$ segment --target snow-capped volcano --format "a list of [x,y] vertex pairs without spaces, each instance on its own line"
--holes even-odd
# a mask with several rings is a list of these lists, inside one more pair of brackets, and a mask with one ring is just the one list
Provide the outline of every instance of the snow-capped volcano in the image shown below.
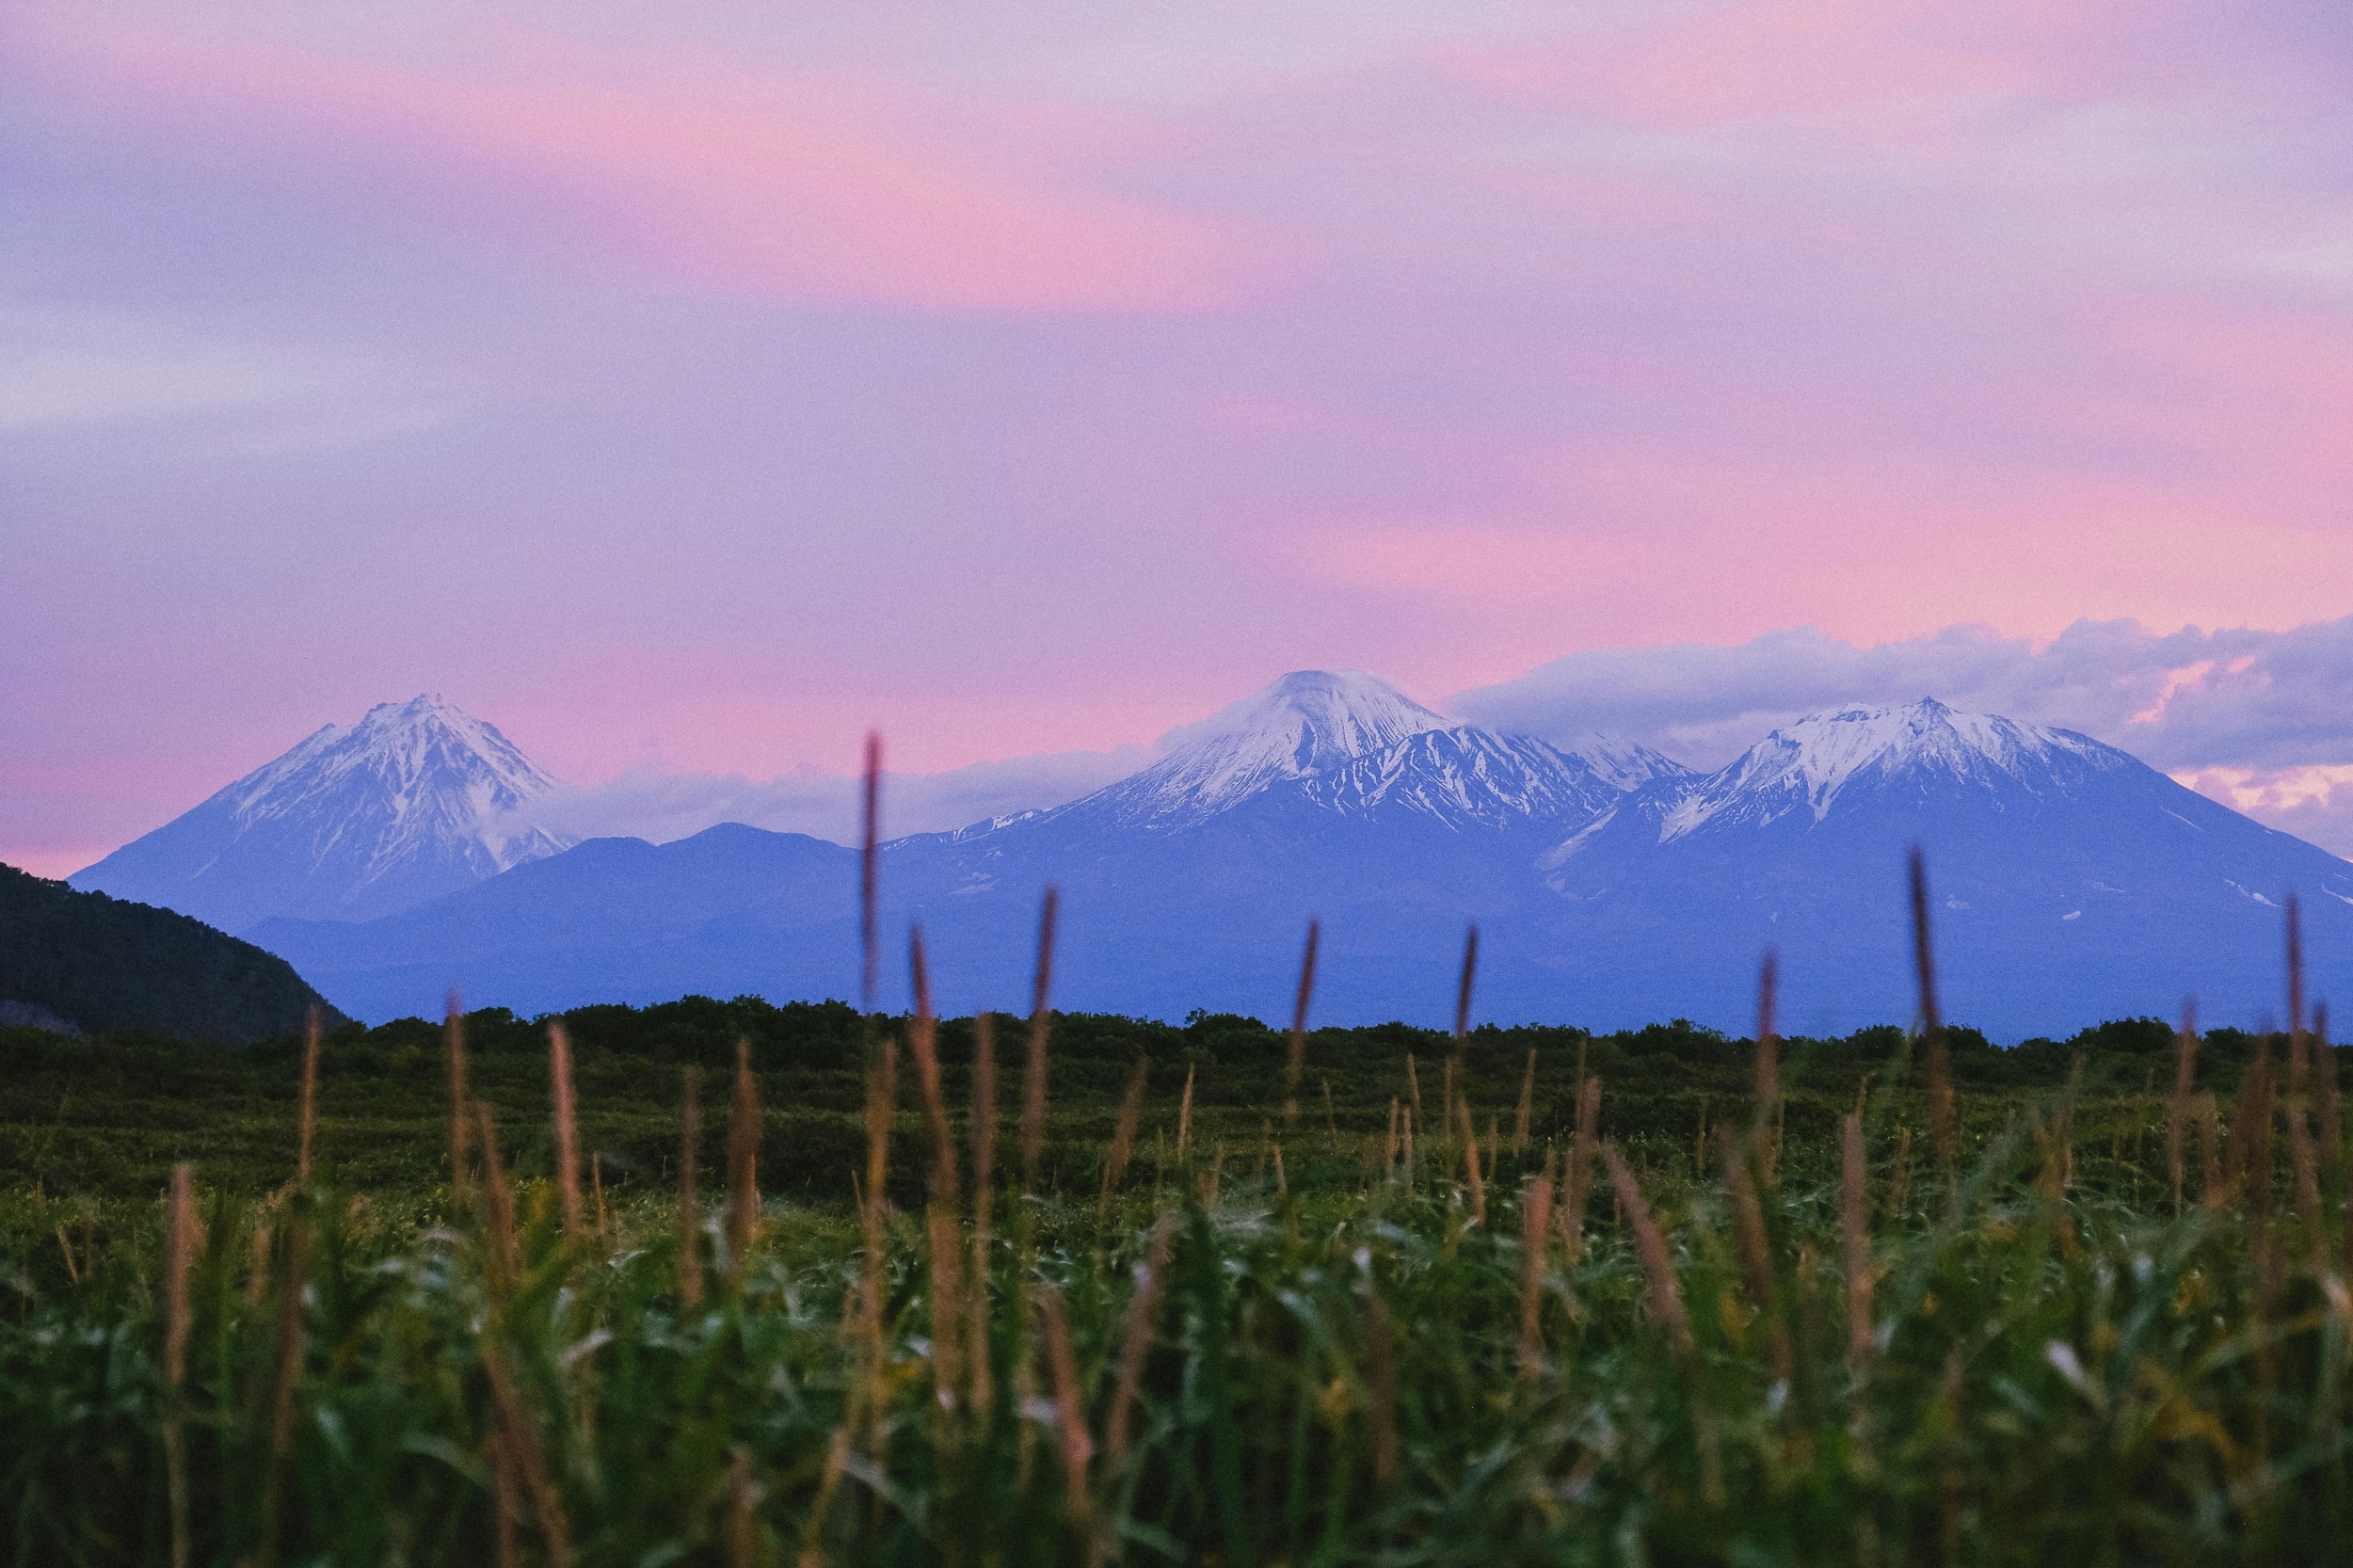
[[2105,775],[2140,764],[2127,755],[2074,732],[2026,727],[2004,717],[1959,712],[1931,698],[1901,707],[1856,707],[1812,715],[1772,733],[1728,767],[1702,781],[1664,818],[1661,840],[1679,838],[1719,819],[1761,826],[1795,813],[1821,823],[1844,793],[1906,790],[1917,795],[1946,789],[2051,797],[2083,787],[2087,775]]
[[[1195,1007],[1274,1016],[1294,998],[1301,932],[1321,919],[1317,1017],[1360,1021],[1449,1017],[1466,921],[1482,933],[1477,1006],[1484,1016],[1622,1025],[1680,1016],[1737,1029],[1751,1014],[1757,953],[1778,948],[1791,1032],[1824,1034],[1911,1016],[1909,850],[1926,851],[1947,1016],[2007,1038],[2175,1007],[2190,992],[2211,1018],[2252,1023],[2277,1005],[2283,897],[2302,894],[2312,995],[2345,997],[2353,977],[2353,865],[2256,824],[2087,737],[1921,704],[1829,711],[1783,728],[1705,778],[1640,747],[1596,742],[1573,748],[1449,722],[1368,675],[1298,672],[1188,733],[1162,761],[1080,802],[886,845],[881,895],[888,928],[922,924],[937,1002],[955,1011],[1026,996],[1043,888],[1064,898],[1054,994],[1063,1005],[1173,1017]],[[446,985],[523,1011],[700,993],[816,997],[855,995],[859,943],[855,850],[733,825],[669,845],[600,840],[405,913],[362,924],[273,922],[257,935],[350,1012],[374,1018],[432,1009]]]
[[1390,684],[1365,671],[1293,671],[1200,724],[1178,732],[1184,743],[1161,760],[1073,806],[1089,816],[1103,815],[1120,824],[1169,830],[1191,826],[1281,781],[1314,775],[1423,733],[1451,728],[1451,721],[1415,702]]
[[555,784],[496,729],[433,695],[376,706],[356,726],[326,726],[280,758],[232,784],[195,808],[70,878],[72,886],[181,910],[229,931],[242,930],[269,916],[362,920],[403,909],[567,847],[570,841],[536,828],[507,830],[495,825],[517,808]]
[[2310,952],[2337,952],[2353,933],[2353,866],[2193,792],[2125,753],[2072,731],[2040,728],[1926,700],[1903,707],[1850,708],[1814,715],[1772,733],[1725,768],[1701,779],[1644,786],[1537,860],[1545,886],[1561,898],[1555,939],[1582,984],[1713,1000],[1720,1016],[1737,1017],[1759,950],[1779,948],[1786,996],[1812,995],[1823,1019],[1903,1016],[1909,970],[1906,855],[1916,844],[1925,853],[1952,1014],[2013,1031],[2058,1027],[2048,1020],[2167,1011],[2193,993],[2213,1016],[2254,1020],[2275,998],[2284,898],[2303,896]]
[[[1689,777],[1689,770],[1646,747],[1597,737],[1577,750],[1459,724],[1417,703],[1376,675],[1351,671],[1293,671],[1198,725],[1173,732],[1178,747],[1148,768],[1063,808],[1021,819],[1064,833],[1137,830],[1159,835],[1189,829],[1247,806],[1256,817],[1304,811],[1365,817],[1407,812],[1457,827],[1581,824],[1639,785],[1664,777]],[[1009,825],[999,822],[966,830],[965,839]]]
[[[1325,921],[1325,992],[1398,1017],[1423,944],[1446,950],[1429,968],[1430,995],[1449,995],[1465,920],[1492,928],[1546,899],[1531,870],[1537,855],[1625,797],[1625,782],[1688,778],[1688,770],[1641,746],[1595,741],[1588,752],[1454,723],[1365,672],[1295,671],[1170,740],[1174,749],[1143,771],[1075,802],[885,843],[880,889],[887,920],[921,922],[940,999],[973,1006],[1032,961],[1040,894],[1058,888],[1066,915],[1056,974],[1057,995],[1120,1009],[1259,1006],[1259,992],[1289,995],[1300,934],[1311,917]],[[423,908],[360,926],[272,922],[261,935],[363,1016],[425,1007],[450,983],[485,1000],[530,1009],[598,999],[807,985],[815,996],[846,994],[839,961],[855,952],[856,854],[844,848],[733,826],[663,847],[600,840]]]

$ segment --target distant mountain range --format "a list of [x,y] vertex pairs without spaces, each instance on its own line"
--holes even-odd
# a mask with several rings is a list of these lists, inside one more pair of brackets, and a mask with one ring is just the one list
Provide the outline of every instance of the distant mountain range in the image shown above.
[[[1677,1016],[1737,1030],[1748,1025],[1758,952],[1782,951],[1789,1027],[1825,1033],[1912,1016],[1902,856],[1915,841],[1929,854],[1949,1014],[2004,1039],[2175,1007],[2194,991],[2213,1020],[2253,1023],[2280,1009],[2282,898],[2304,899],[2315,995],[2353,995],[2353,865],[2229,810],[2089,737],[1920,704],[1825,712],[1774,733],[1725,769],[1701,776],[1653,751],[1596,737],[1569,747],[1452,723],[1362,672],[1296,672],[1225,712],[1144,771],[1068,805],[889,842],[882,858],[892,1006],[905,1000],[901,947],[909,921],[924,924],[943,1007],[1022,1006],[1041,889],[1064,889],[1057,999],[1073,1007],[1174,1016],[1196,1007],[1275,1016],[1286,1009],[1307,919],[1325,922],[1317,1016],[1334,1022],[1444,1019],[1466,923],[1483,930],[1478,1016],[1615,1026]],[[856,852],[814,839],[728,824],[671,844],[602,839],[525,859],[460,889],[373,920],[264,919],[249,932],[349,1010],[371,1018],[431,1010],[453,983],[476,1002],[539,1012],[596,1000],[651,1001],[688,993],[853,997],[857,987]]]
[[300,1031],[309,1008],[319,1004],[328,1026],[344,1021],[282,959],[181,914],[81,891],[0,865],[0,1025],[80,1032],[140,1030],[184,1038],[237,1043]]
[[2120,751],[2074,732],[2032,728],[1925,700],[1904,708],[1849,710],[1813,716],[1774,733],[1721,772],[1675,786],[1641,788],[1539,859],[1540,876],[1562,904],[1545,926],[1545,966],[1568,992],[1678,997],[1697,1018],[1737,1019],[1753,988],[1729,957],[1777,946],[1799,1023],[1837,997],[1833,1017],[1905,1019],[1913,989],[1904,856],[1916,843],[1927,855],[1945,1008],[1999,1038],[2064,1031],[2105,1017],[2173,1014],[2193,994],[2211,1021],[2253,1025],[2284,1016],[2284,899],[2301,895],[2313,996],[2353,996],[2353,864],[2211,801]]
[[495,728],[431,695],[377,706],[353,727],[326,726],[276,760],[230,785],[198,807],[70,877],[72,887],[176,909],[232,933],[271,916],[361,921],[406,909],[567,847],[571,840],[531,827],[510,834],[497,826],[505,815],[555,785]]

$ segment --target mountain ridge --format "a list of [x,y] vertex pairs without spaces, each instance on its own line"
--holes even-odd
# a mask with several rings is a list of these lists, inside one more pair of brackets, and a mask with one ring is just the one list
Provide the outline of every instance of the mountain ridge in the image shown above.
[[180,1037],[242,1043],[301,1030],[309,1008],[317,1004],[329,1026],[344,1021],[284,959],[176,912],[87,892],[0,864],[0,1003],[8,1003],[11,1016],[39,1028],[65,1023],[83,1032],[135,1029]]
[[[1676,1016],[1743,1028],[1759,952],[1780,948],[1793,1028],[1822,1034],[1908,1017],[1912,1001],[1904,854],[1927,846],[1953,1016],[2009,1037],[2170,1008],[2195,989],[2216,1017],[2255,1021],[2278,989],[2281,893],[2306,892],[2315,995],[2353,988],[2353,866],[2250,821],[2089,738],[1922,703],[1827,710],[1776,730],[1724,768],[1702,776],[1641,749],[1601,744],[1582,751],[1448,721],[1371,677],[1294,672],[1187,733],[1161,761],[1078,802],[885,842],[881,865],[885,930],[924,927],[936,1004],[953,1010],[1018,1004],[1045,888],[1062,889],[1057,996],[1080,1008],[1161,1016],[1286,1006],[1305,920],[1324,921],[1317,1016],[1346,1022],[1442,1017],[1466,923],[1483,931],[1476,1016],[1572,1020],[1605,1028]],[[453,981],[476,1000],[543,1011],[586,1000],[653,1000],[693,990],[816,998],[856,994],[856,854],[841,846],[732,825],[665,845],[598,840],[382,921],[343,926],[273,921],[266,938],[347,1007],[365,1016],[428,1009]],[[886,967],[885,1004],[904,1005],[906,980],[897,962]]]
[[[1953,1016],[2017,1019],[2072,1005],[2088,1016],[2170,1012],[2194,992],[2211,1016],[2252,1023],[2279,1004],[2283,893],[2304,894],[2316,994],[2353,988],[2353,865],[2206,799],[2118,749],[2068,730],[2041,729],[1928,704],[1830,711],[1785,728],[1688,790],[1642,789],[1539,858],[1539,872],[1561,904],[1545,935],[1560,953],[1575,955],[1606,939],[1616,958],[1610,986],[1675,995],[1721,1016],[1737,1016],[1750,984],[1731,956],[1778,947],[1790,982],[1874,999],[1889,1018],[1907,1016],[1909,901],[1899,866],[1913,845],[1925,851]],[[1565,987],[1598,983],[1595,964],[1569,955],[1548,966]],[[1881,767],[1891,732],[1922,739],[1897,768]]]

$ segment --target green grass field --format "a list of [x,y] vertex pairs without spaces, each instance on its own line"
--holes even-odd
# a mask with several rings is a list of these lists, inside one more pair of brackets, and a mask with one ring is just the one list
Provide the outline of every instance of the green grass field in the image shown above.
[[[2352,1228],[2334,1052],[2306,1038],[2209,1032],[2182,1096],[2172,1032],[2144,1020],[2007,1051],[1949,1032],[1949,1112],[1902,1031],[1783,1044],[1760,1100],[1754,1045],[1676,1025],[1607,1037],[1559,1030],[1320,1031],[1304,1038],[1294,1091],[1287,1037],[1248,1019],[1054,1018],[1042,1101],[1029,1099],[1030,1021],[997,1018],[994,1075],[978,1075],[972,1019],[939,1026],[934,1098],[910,1020],[693,1000],[569,1015],[575,1114],[558,1113],[546,1029],[493,1012],[467,1019],[467,1151],[454,1167],[444,1032],[418,1021],[331,1035],[319,1052],[312,1180],[297,1180],[303,1049],[296,1039],[244,1049],[0,1032],[0,1521],[23,1563],[372,1563],[1219,1562],[2226,1563],[2316,1560],[2353,1520],[2346,1451]],[[680,1223],[681,1096],[690,1069],[703,1085],[696,1221]],[[178,1160],[195,1174],[184,1207],[164,1198]],[[1598,1087],[1579,1136],[1579,1075]]]

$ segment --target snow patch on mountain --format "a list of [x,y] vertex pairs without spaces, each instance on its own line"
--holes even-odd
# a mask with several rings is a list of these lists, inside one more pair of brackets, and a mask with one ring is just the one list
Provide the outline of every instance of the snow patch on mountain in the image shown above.
[[1898,707],[1856,707],[1813,715],[1772,733],[1725,769],[1700,781],[1661,820],[1660,841],[1671,841],[1721,819],[1763,824],[1802,810],[1820,823],[1849,789],[1913,778],[1919,783],[2016,787],[2041,794],[2061,787],[2057,775],[2069,763],[2107,771],[2135,764],[2128,756],[2074,732],[2025,726],[1999,716],[1961,713],[1931,698]]
[[1302,780],[1300,790],[1307,800],[1342,814],[1366,815],[1387,807],[1425,815],[1457,829],[1511,827],[1529,822],[1583,821],[1612,808],[1626,788],[1618,778],[1669,776],[1681,773],[1679,766],[1644,748],[1617,746],[1600,756],[1562,750],[1534,737],[1499,734],[1468,726],[1423,733]]
[[362,845],[371,879],[409,856],[420,844],[459,840],[480,845],[489,874],[558,851],[575,841],[536,827],[501,827],[499,819],[556,787],[556,780],[524,757],[495,727],[468,715],[435,693],[399,704],[377,704],[355,727],[327,726],[279,759],[228,787],[219,796],[241,829],[267,822],[342,817],[314,840],[314,860],[323,864],[344,845]]

